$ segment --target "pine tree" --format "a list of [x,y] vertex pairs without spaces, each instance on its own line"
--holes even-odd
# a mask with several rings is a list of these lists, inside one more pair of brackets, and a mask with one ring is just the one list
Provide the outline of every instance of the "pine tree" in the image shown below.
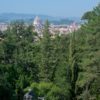
[[52,76],[51,72],[52,74],[52,68],[51,63],[50,63],[52,59],[51,58],[51,41],[49,29],[49,23],[50,22],[46,21],[44,27],[42,40],[41,43],[42,41],[41,46],[41,57],[40,70],[40,77],[41,81],[49,82],[51,80]]
[[83,25],[81,29],[82,30],[81,34],[85,34],[82,36],[84,36],[84,40],[83,41],[81,36],[81,41],[79,41],[83,44],[79,45],[81,51],[80,54],[81,55],[80,60],[81,61],[80,64],[80,68],[81,70],[79,74],[77,82],[78,88],[80,90],[81,90],[80,94],[82,95],[78,96],[84,100],[86,100],[87,97],[87,100],[91,99],[95,99],[98,100],[100,97],[98,93],[96,92],[98,91],[100,87],[99,87],[98,83],[100,83],[99,77],[98,77],[100,74],[99,75],[100,67],[100,62],[99,64],[100,57],[99,59],[100,55],[100,46],[99,48],[100,42],[99,43],[100,39],[100,21],[99,23],[100,17],[100,5],[98,5],[94,10],[85,14],[83,18],[88,21]]

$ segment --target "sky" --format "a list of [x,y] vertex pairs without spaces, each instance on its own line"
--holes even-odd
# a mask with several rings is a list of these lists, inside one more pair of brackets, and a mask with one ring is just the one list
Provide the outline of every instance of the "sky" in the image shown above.
[[85,12],[93,9],[100,1],[100,0],[0,0],[0,13],[23,13],[28,14],[26,13],[31,14],[38,14],[47,15],[54,16],[58,17],[56,16],[65,17],[81,17]]

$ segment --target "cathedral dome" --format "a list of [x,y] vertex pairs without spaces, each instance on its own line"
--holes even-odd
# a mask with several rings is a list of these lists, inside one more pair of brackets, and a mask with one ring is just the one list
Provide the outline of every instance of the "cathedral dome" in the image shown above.
[[37,16],[36,17],[34,20],[33,24],[36,25],[41,25],[42,23],[41,19]]

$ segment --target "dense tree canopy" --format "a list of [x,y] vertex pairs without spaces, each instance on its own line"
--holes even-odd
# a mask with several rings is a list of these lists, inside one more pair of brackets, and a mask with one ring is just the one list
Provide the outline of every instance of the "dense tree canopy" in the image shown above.
[[10,27],[4,32],[0,32],[0,100],[23,100],[23,96],[29,89],[30,88],[33,90],[37,97],[41,96],[45,98],[47,100],[100,100],[100,3],[98,6],[93,9],[93,11],[90,11],[84,14],[82,18],[85,22],[78,31],[73,32],[66,35],[60,35],[62,36],[56,35],[53,39],[49,31],[49,23],[47,20],[44,26],[43,35],[42,39],[37,37],[37,33],[33,32],[33,28],[31,25],[27,26],[24,25],[26,24],[22,21],[18,21],[11,23]]

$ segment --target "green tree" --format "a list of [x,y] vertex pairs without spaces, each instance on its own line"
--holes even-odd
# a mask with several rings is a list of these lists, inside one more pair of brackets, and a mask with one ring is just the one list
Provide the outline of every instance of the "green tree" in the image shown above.
[[40,69],[40,77],[41,81],[45,81],[46,82],[51,81],[52,76],[51,72],[52,74],[52,69],[51,62],[52,58],[51,60],[51,41],[49,29],[49,23],[47,20],[44,26],[43,35],[41,42],[42,42],[41,45],[41,52],[40,50],[41,54],[41,58]]
[[[80,48],[80,57],[81,55],[80,59],[81,63],[80,61],[80,70],[81,70],[79,74],[77,82],[78,88],[78,89],[81,90],[80,94],[82,95],[78,97],[81,98],[84,100],[86,100],[87,97],[87,100],[91,99],[95,100],[93,99],[99,100],[100,97],[98,93],[97,92],[99,89],[100,88],[98,84],[96,83],[100,83],[99,77],[100,73],[99,75],[100,67],[99,68],[100,64],[99,61],[100,57],[99,59],[100,53],[100,46],[99,48],[100,42],[99,43],[100,39],[100,21],[99,23],[100,17],[100,3],[92,12],[91,14],[89,11],[87,18],[83,17],[87,20],[86,24],[83,25],[81,29],[81,34],[79,35],[83,34],[84,37],[81,37],[80,35],[80,43],[83,43],[77,46],[81,47]],[[84,16],[86,16],[85,14]]]

